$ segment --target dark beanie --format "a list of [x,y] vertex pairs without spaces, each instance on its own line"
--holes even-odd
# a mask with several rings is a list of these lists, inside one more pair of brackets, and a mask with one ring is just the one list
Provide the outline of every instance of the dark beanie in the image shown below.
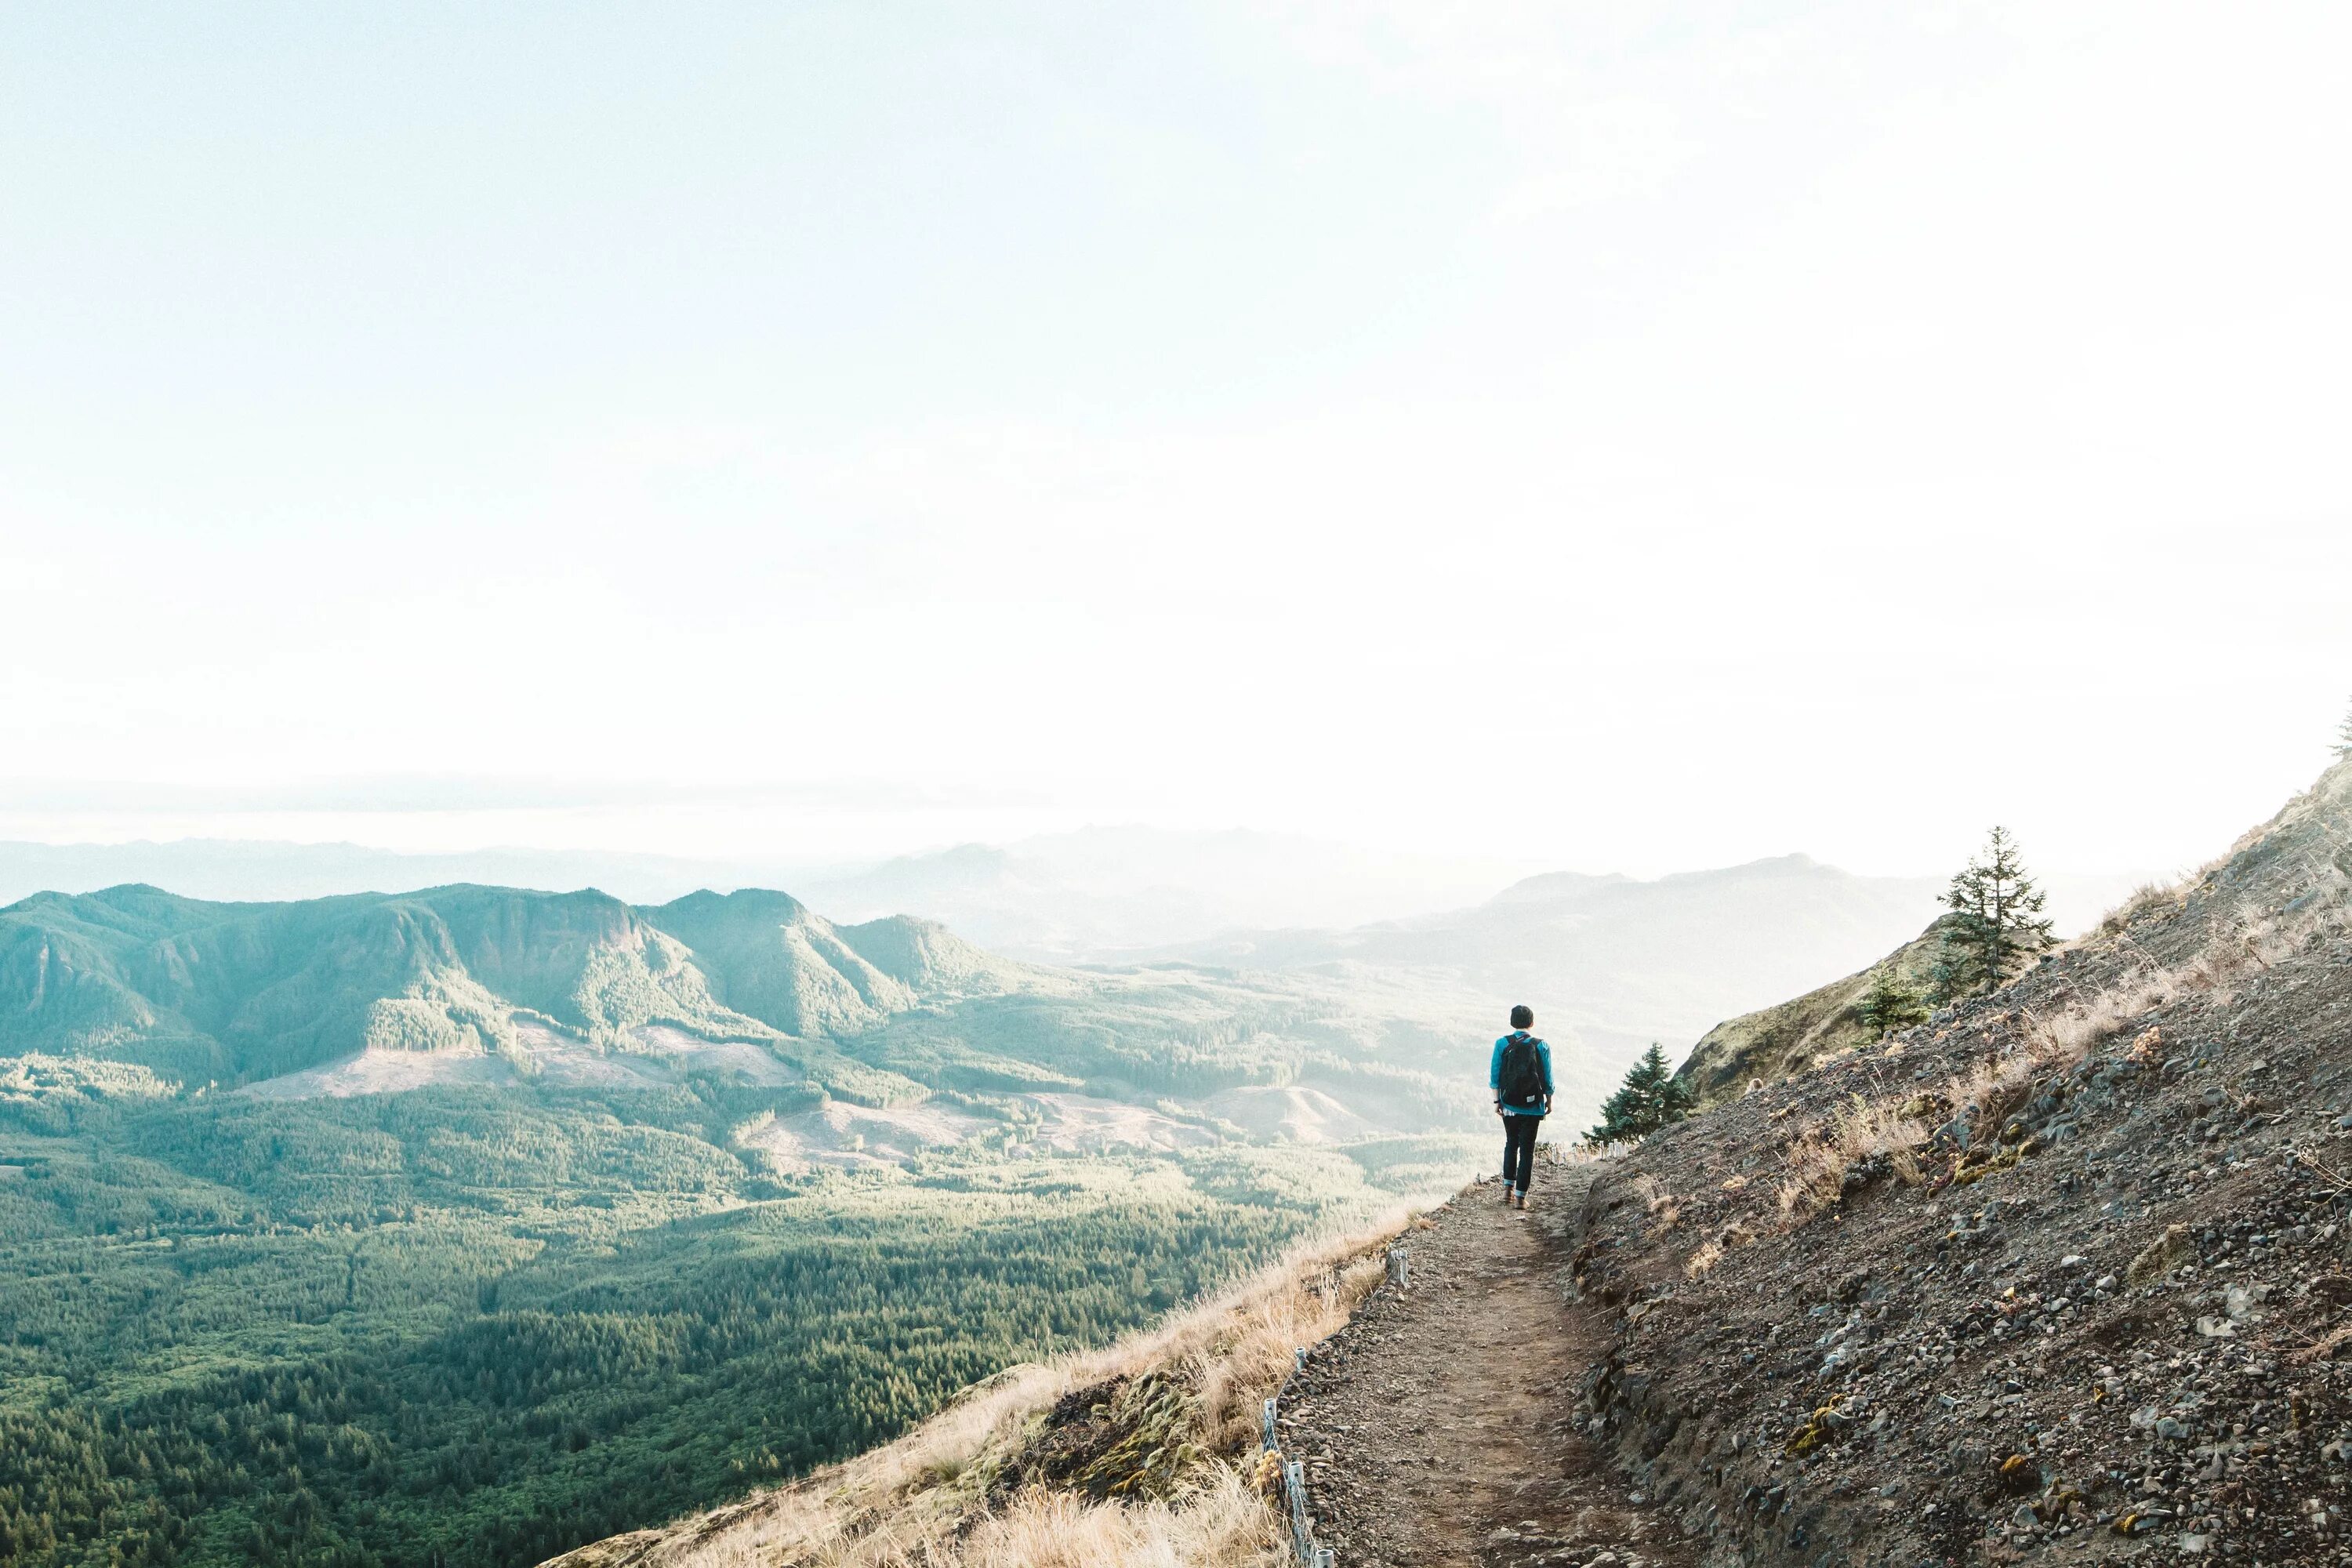
[[1511,1026],[1517,1029],[1524,1029],[1531,1027],[1535,1020],[1532,1009],[1525,1005],[1517,1005],[1511,1009],[1509,1019]]

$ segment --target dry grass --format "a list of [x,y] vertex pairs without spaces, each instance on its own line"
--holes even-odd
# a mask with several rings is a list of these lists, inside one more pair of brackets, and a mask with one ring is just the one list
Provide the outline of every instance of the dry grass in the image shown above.
[[[2068,1068],[2147,1015],[2190,994],[2226,1005],[2241,984],[2284,961],[2320,931],[2340,928],[2347,918],[2348,878],[2329,863],[2315,863],[2305,884],[2312,891],[2294,916],[2267,912],[2243,902],[2217,922],[2196,953],[2174,964],[2158,964],[2126,933],[2108,937],[2132,963],[2123,976],[2096,994],[2043,1016],[2022,1008],[2007,1046],[1947,1079],[1932,1096],[1853,1097],[1825,1121],[1810,1125],[1785,1147],[1786,1170],[1774,1193],[1784,1226],[1794,1228],[1838,1200],[1850,1168],[1882,1155],[1897,1179],[1913,1185],[1922,1179],[1917,1152],[1932,1136],[1921,1108],[1940,1102],[1967,1126],[1971,1144],[1992,1141],[2047,1073]],[[2187,889],[2145,890],[2108,922],[2118,932],[2129,925],[2131,909],[2160,900],[2185,907]],[[2150,1030],[2143,1038],[2160,1047],[2160,1036]]]
[[1753,1240],[1753,1232],[1747,1225],[1736,1220],[1723,1226],[1694,1252],[1685,1264],[1684,1272],[1685,1279],[1696,1280],[1705,1278],[1730,1251]]
[[2185,905],[2194,879],[2185,878],[2176,882],[2145,884],[2135,889],[2124,902],[2103,918],[2095,931],[2099,936],[2113,936],[2125,931],[2135,922],[2157,914],[2175,912]]
[[1210,1468],[1192,1492],[1177,1502],[1100,1503],[1033,1488],[1001,1509],[968,1521],[905,1519],[885,1520],[855,1542],[803,1558],[763,1531],[747,1531],[713,1540],[688,1554],[660,1561],[702,1568],[768,1568],[780,1563],[858,1563],[863,1568],[1275,1568],[1287,1554],[1276,1517],[1234,1464],[1221,1461]]
[[1776,1189],[1776,1202],[1784,1220],[1795,1225],[1828,1205],[1841,1196],[1846,1173],[1853,1166],[1884,1155],[1897,1179],[1915,1185],[1923,1178],[1914,1152],[1929,1140],[1929,1127],[1909,1110],[1908,1100],[1872,1099],[1855,1093],[1824,1122],[1817,1124],[1791,1142],[1786,1152],[1787,1173]]
[[2292,1352],[2289,1359],[2294,1364],[2305,1365],[2319,1360],[2329,1359],[2347,1342],[2352,1342],[2352,1323],[2335,1329],[2320,1338]]
[[[585,1549],[570,1563],[634,1568],[1229,1568],[1274,1564],[1279,1538],[1276,1513],[1248,1480],[1262,1401],[1277,1389],[1298,1348],[1333,1334],[1384,1275],[1383,1246],[1412,1222],[1402,1209],[1372,1229],[1307,1246],[1234,1290],[1109,1349],[1011,1369],[972,1388],[924,1425],[884,1447],[650,1538]],[[1033,1488],[992,1502],[989,1488],[1065,1393],[1153,1372],[1192,1389],[1191,1437],[1206,1454],[1169,1500],[1098,1500]]]

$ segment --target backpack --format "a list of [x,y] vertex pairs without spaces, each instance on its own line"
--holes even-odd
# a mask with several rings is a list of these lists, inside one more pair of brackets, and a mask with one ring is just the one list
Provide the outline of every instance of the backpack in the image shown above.
[[1542,1040],[1520,1031],[1509,1037],[1504,1051],[1499,1076],[1499,1093],[1506,1107],[1540,1109],[1546,1093],[1540,1053]]

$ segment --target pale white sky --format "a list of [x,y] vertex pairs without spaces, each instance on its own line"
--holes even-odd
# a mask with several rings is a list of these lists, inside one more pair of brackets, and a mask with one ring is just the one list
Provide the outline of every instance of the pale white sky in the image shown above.
[[1540,864],[1655,871],[1799,849],[1864,871],[1948,871],[1998,818],[2052,868],[2157,870],[2200,861],[2315,774],[2352,688],[2352,205],[2343,200],[2352,12],[2333,4],[1364,4],[890,5],[11,6],[0,31],[0,837],[256,836],[452,849],[497,843],[829,858],[1106,822],[1255,826]]

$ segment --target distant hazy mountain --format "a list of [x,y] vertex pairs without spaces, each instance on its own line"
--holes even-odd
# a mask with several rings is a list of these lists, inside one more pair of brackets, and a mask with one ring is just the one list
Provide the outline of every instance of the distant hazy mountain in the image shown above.
[[[1323,976],[1222,976],[1182,966],[1066,972],[992,956],[934,922],[900,915],[838,925],[780,891],[698,892],[661,905],[631,905],[611,896],[471,886],[285,902],[211,902],[132,884],[87,894],[42,893],[0,910],[0,1059],[121,1066],[156,1094],[219,1085],[285,1099],[520,1081],[596,1089],[789,1084],[877,1110],[914,1107],[939,1094],[998,1096],[998,1111],[1068,1140],[1138,1124],[1120,1106],[1153,1109],[1158,1138],[1233,1127],[1297,1138],[1474,1123],[1483,1086],[1480,1034],[1448,997],[1385,980],[1337,984]],[[1601,1080],[1580,1073],[1568,1086],[1580,1100],[1597,1097]]]
[[[1034,838],[1003,847],[971,845],[855,868],[784,868],[642,856],[501,849],[415,857],[361,847],[194,840],[116,846],[0,844],[0,899],[148,882],[204,898],[247,901],[404,891],[468,882],[562,890],[596,889],[615,903],[682,908],[681,895],[788,880],[814,912],[855,926],[901,914],[942,922],[985,951],[1045,963],[1131,963],[1151,959],[1339,977],[1342,964],[1402,975],[1413,1017],[1435,1023],[1454,1013],[1483,1029],[1499,1006],[1524,996],[1592,1047],[1592,1070],[1614,1074],[1629,1053],[1654,1039],[1680,1050],[1717,1023],[1848,973],[1912,935],[1933,915],[1939,879],[1859,878],[1797,857],[1648,880],[1559,871],[1510,883],[1496,865],[1378,855],[1293,836],[1106,827]],[[2061,930],[2080,929],[2127,891],[2127,879],[2049,879]]]
[[63,846],[0,842],[0,904],[47,889],[78,893],[137,882],[202,899],[284,900],[365,892],[392,893],[467,883],[569,891],[592,888],[635,903],[662,903],[696,890],[786,885],[827,916],[855,922],[902,912],[940,921],[993,950],[1042,958],[1098,957],[1258,927],[1350,924],[1439,909],[1483,897],[1514,873],[1501,863],[1379,855],[1300,837],[1253,832],[1177,832],[1140,827],[1098,827],[996,846],[967,845],[869,864],[818,866],[759,858],[719,860],[613,853],[502,848],[419,856],[353,845],[223,840]]
[[496,847],[452,854],[409,854],[349,843],[307,844],[261,840],[186,839],[163,842],[52,845],[0,841],[0,905],[42,891],[86,892],[138,882],[168,889],[195,900],[289,900],[364,892],[394,893],[466,883],[566,891],[594,888],[636,902],[661,902],[706,887],[725,890],[760,881],[790,884],[799,879],[772,868],[760,877],[745,865],[647,855]]
[[806,878],[799,884],[813,903],[845,920],[891,912],[916,912],[944,921],[987,947],[1034,956],[1105,958],[1240,930],[1356,923],[1439,909],[1485,895],[1511,873],[1501,863],[1380,855],[1301,837],[1242,830],[1209,833],[1121,826],[1035,837],[1001,847],[974,845],[898,858],[854,874]]
[[1647,879],[1567,873],[1528,878],[1474,908],[1347,930],[1265,932],[1181,945],[1173,954],[1201,963],[1289,972],[1351,965],[1423,974],[1482,1002],[1493,1023],[1512,1002],[1528,1001],[1552,1037],[1571,1039],[1612,1062],[1622,1062],[1654,1038],[1678,1053],[1719,1021],[1853,970],[1915,934],[1935,914],[1939,880],[1860,877],[1797,855],[1727,868]]
[[914,1008],[966,997],[1063,988],[1042,972],[992,959],[930,923],[899,918],[835,927],[781,892],[698,893],[659,907],[631,906],[600,892],[558,894],[463,885],[404,895],[358,895],[285,903],[210,903],[134,884],[88,895],[40,894],[0,910],[0,1054],[45,1051],[142,1064],[184,1082],[255,1080],[370,1052],[532,1060],[528,1037],[557,1037],[607,1053],[688,1040],[767,1044],[782,1063],[845,1092],[874,1091],[874,1074],[805,1044],[856,1033]]

